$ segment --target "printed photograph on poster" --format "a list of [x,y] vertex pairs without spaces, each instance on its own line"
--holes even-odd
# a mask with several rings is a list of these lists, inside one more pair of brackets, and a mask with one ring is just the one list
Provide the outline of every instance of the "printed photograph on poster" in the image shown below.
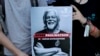
[[68,6],[58,7],[53,7],[49,6],[51,7],[32,7],[31,12],[31,34],[32,50],[32,56],[72,56],[72,7]]

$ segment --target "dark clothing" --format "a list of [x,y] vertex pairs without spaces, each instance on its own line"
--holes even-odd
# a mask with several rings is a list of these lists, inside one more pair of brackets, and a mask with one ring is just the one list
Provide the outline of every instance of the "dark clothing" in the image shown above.
[[[57,40],[56,39],[54,40],[38,40],[38,38],[35,38],[35,42],[34,43],[36,47],[37,42],[39,42],[43,44],[44,48],[49,48],[56,47],[55,45]],[[61,48],[62,51],[66,53],[69,53],[70,47],[70,40],[68,36],[67,38],[66,38],[63,40],[58,40],[60,41],[60,45],[58,46],[57,47]],[[45,30],[43,30],[38,32],[35,34],[42,33],[47,33],[47,34],[49,33]],[[63,31],[61,31],[57,34],[62,33],[66,33]],[[56,36],[55,38],[57,38]],[[46,37],[45,36],[45,38],[46,38]],[[51,36],[51,38],[52,38],[52,37]],[[53,38],[54,38],[54,37],[53,36]]]
[[[95,56],[96,51],[97,52],[100,52],[98,49],[100,49],[100,47],[98,48],[97,49],[98,45],[97,47],[97,41],[99,40],[97,40],[93,37],[90,35],[90,36],[86,38],[82,35],[84,35],[84,31],[85,29],[84,28],[79,21],[73,21],[73,56],[75,55],[80,56]],[[81,12],[83,15],[83,16],[92,21],[93,24],[100,29],[99,23],[100,24],[98,21],[100,21],[97,13],[97,2],[96,4],[97,0],[88,0],[88,3],[84,4],[85,5],[80,5],[74,2],[73,3]],[[98,44],[99,46],[99,41]],[[77,26],[79,27],[76,27]],[[79,51],[76,51],[77,50]]]
[[[46,29],[42,30],[37,32],[38,33],[48,33]],[[60,30],[59,34],[60,33],[67,33],[65,32]]]
[[[84,35],[84,31],[85,29],[79,21],[73,21],[73,56],[77,56],[75,55],[80,56],[95,56],[96,50],[95,42],[95,38],[91,36],[85,38],[83,35]],[[88,2],[86,4],[82,5],[80,5],[74,2],[73,3],[81,12],[84,16],[85,17],[90,20],[91,20],[93,24],[94,24],[94,23],[97,18],[96,17],[97,17],[96,13],[96,9],[94,8],[96,8],[95,1],[93,3],[93,0],[88,0]],[[94,17],[92,16],[93,14],[94,16]],[[77,26],[79,27],[76,27]],[[77,50],[77,51],[76,52],[76,50]]]

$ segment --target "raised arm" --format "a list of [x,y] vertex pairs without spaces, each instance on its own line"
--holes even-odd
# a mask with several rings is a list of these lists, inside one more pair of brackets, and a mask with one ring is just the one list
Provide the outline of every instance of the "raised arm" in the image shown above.
[[100,29],[99,29],[95,26],[91,23],[93,22],[86,20],[88,19],[84,17],[80,11],[76,6],[72,5],[72,6],[75,11],[74,13],[73,11],[73,20],[79,20],[82,25],[86,23],[90,26],[90,35],[97,38],[100,37]]

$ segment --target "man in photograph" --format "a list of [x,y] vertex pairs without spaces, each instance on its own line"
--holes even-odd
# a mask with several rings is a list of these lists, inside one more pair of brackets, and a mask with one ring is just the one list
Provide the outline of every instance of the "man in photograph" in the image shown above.
[[[34,41],[35,45],[34,50],[36,54],[36,55],[45,56],[57,56],[55,55],[59,56],[63,56],[61,55],[66,56],[70,55],[69,54],[70,45],[70,41],[68,40],[70,40],[68,36],[67,38],[66,38],[63,40],[57,40],[59,39],[51,40],[37,40],[39,39],[35,38],[35,43]],[[59,26],[60,18],[56,10],[51,10],[53,9],[45,11],[44,15],[43,15],[44,29],[35,33],[36,34],[42,34],[40,33],[49,34],[61,34],[59,33],[63,34],[67,34],[67,33],[61,30],[60,30]]]

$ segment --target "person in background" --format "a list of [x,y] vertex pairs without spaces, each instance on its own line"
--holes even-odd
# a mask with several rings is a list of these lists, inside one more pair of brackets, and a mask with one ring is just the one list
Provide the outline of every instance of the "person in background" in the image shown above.
[[[7,48],[9,50],[15,55],[13,56],[29,56],[23,52],[13,45],[13,43],[8,39],[6,35],[7,31],[6,30],[8,29],[5,29],[4,19],[3,21],[4,17],[2,8],[2,4],[1,0],[0,1],[0,46],[1,44],[0,48],[2,46]],[[3,51],[1,50],[2,53],[1,53],[3,56]]]
[[[7,35],[6,35],[9,40],[13,43],[15,47],[19,49],[21,51],[23,52],[21,53],[26,53],[27,55],[31,55],[31,40],[30,42],[31,38],[30,25],[31,27],[30,22],[30,16],[31,12],[30,14],[31,8],[32,7],[31,4],[30,0],[3,0],[4,2],[5,7],[4,5],[5,11],[5,22],[7,27],[8,33]],[[7,56],[13,56],[15,55],[6,48],[4,48],[4,55]]]
[[[16,47],[14,45],[8,38],[6,35],[7,35],[7,30],[5,26],[4,20],[4,16],[3,12],[2,8],[3,9],[1,0],[0,1],[0,45],[7,48],[8,50],[14,54],[14,56],[28,56],[28,55],[20,50]],[[1,51],[2,53],[1,54],[3,55],[3,51]]]

